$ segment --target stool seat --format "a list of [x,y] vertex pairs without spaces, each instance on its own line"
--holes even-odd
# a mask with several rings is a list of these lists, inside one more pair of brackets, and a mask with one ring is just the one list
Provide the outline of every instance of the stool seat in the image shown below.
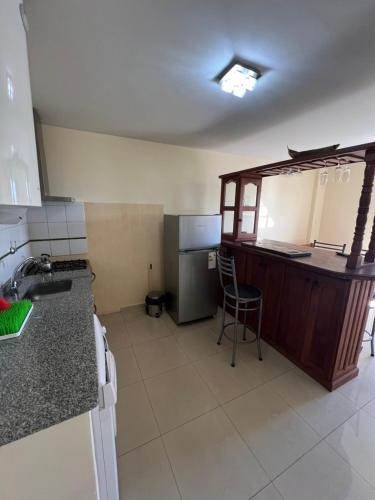
[[[238,297],[241,302],[247,302],[252,300],[256,300],[260,299],[262,295],[259,289],[253,286],[249,285],[240,285],[240,283],[237,287],[238,291]],[[225,286],[224,289],[225,293],[230,297],[236,299],[235,287],[233,283]]]

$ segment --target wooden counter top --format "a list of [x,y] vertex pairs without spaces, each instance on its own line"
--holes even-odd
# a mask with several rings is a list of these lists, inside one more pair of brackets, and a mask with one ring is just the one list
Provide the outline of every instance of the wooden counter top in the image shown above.
[[[239,243],[226,241],[222,242],[223,246],[243,249],[244,251],[253,252],[260,254],[266,254],[270,257],[286,261],[291,265],[312,270],[319,273],[328,275],[343,279],[359,279],[375,281],[375,264],[367,264],[360,268],[356,269],[349,269],[346,267],[347,257],[338,255],[334,251],[315,248],[308,246],[300,246],[272,240],[256,240],[258,241],[240,242]],[[275,253],[274,250],[279,250],[285,247],[285,251],[298,249],[311,252],[311,256],[307,257],[296,257],[292,258]]]

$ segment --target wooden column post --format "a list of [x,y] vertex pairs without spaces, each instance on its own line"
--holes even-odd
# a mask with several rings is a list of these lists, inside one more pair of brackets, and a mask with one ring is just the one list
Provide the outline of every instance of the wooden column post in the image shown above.
[[372,230],[369,246],[367,253],[366,251],[365,259],[364,259],[366,263],[374,263],[375,259],[375,216],[374,218]]
[[[360,198],[353,241],[350,254],[347,260],[346,268],[355,269],[361,266],[363,258],[361,254],[363,243],[363,239],[367,221],[367,217],[370,205],[375,171],[375,150],[367,150],[365,157],[366,165],[361,195]],[[373,232],[371,240],[375,239],[375,230],[373,227]],[[375,240],[372,246],[375,250]]]

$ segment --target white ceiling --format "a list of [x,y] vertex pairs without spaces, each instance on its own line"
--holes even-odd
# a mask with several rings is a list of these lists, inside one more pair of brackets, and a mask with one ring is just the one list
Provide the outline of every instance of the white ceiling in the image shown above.
[[[31,79],[34,104],[40,111],[43,121],[49,124],[187,146],[218,150],[265,159],[281,159],[286,156],[286,144],[302,149],[321,146],[336,142],[346,145],[375,140],[375,39],[374,32],[375,0],[54,0],[24,0],[30,25],[29,40]],[[254,92],[242,99],[223,93],[213,79],[234,56],[238,56],[266,69]]]

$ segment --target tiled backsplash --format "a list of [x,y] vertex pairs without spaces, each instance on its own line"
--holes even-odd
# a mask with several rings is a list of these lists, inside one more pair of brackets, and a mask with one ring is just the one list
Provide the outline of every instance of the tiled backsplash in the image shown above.
[[87,246],[84,204],[80,202],[71,203],[55,202],[49,202],[40,207],[29,208],[25,219],[19,225],[0,225],[0,258],[9,252],[11,246],[18,247],[17,252],[0,260],[0,287],[10,276],[12,271],[18,263],[30,255],[39,256],[44,252],[53,256],[67,256],[87,253]]
[[[27,243],[29,239],[27,222],[24,218],[18,225],[4,225],[0,224],[0,257],[6,254],[10,251],[10,247],[18,246],[17,247],[23,246],[15,253],[8,256],[0,261],[0,286],[8,280],[14,268],[23,260],[27,257],[31,256],[31,244]],[[26,244],[22,246],[25,242]]]
[[39,255],[42,253],[47,253],[53,256],[61,256],[87,253],[86,227],[85,220],[84,204],[79,202],[71,203],[63,203],[46,203],[43,207],[29,208],[27,214],[28,226],[31,245],[33,255]]

